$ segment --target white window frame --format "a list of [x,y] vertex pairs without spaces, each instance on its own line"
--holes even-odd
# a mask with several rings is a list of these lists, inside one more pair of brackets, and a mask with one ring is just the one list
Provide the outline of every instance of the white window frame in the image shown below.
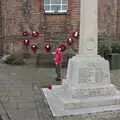
[[[51,8],[49,10],[45,10],[45,13],[57,13],[55,12],[59,13],[63,13],[67,12],[68,6],[68,0],[67,0],[67,4],[63,4],[62,1],[62,0],[60,0],[61,2],[60,3],[62,4],[52,4],[51,1],[52,0],[50,0],[50,4],[45,4],[45,1],[44,4],[44,9],[45,7],[45,6],[49,6]],[[53,5],[59,5],[60,6],[60,10],[56,11],[51,9],[53,8],[51,6]],[[67,9],[65,10],[62,9],[63,5],[67,6]]]

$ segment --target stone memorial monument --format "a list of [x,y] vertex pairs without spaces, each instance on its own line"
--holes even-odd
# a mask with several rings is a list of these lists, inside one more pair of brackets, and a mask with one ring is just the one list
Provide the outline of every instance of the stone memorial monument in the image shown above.
[[120,110],[120,93],[113,84],[111,84],[110,80],[110,76],[109,65],[108,61],[98,55],[97,54],[97,35],[98,31],[97,24],[97,8],[97,0],[81,0],[81,4],[80,25],[80,32],[79,49],[79,53],[75,56],[69,60],[67,71],[67,78],[62,81],[62,85],[58,85],[54,86],[52,90],[44,89],[43,90],[45,97],[46,97],[51,110],[54,116],[74,115],[78,115],[92,113],[107,111],[112,110]]

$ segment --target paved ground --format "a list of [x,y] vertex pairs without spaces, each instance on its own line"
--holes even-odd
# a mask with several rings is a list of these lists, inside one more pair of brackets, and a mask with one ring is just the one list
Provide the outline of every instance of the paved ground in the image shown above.
[[[34,90],[33,88],[35,88],[36,84],[42,87],[46,87],[50,84],[61,84],[53,79],[56,77],[55,70],[54,68],[35,68],[35,66],[34,65],[28,66],[13,66],[2,64],[0,64],[0,106],[0,111],[4,120],[10,120],[9,117],[8,119],[4,109],[3,110],[4,106],[8,112],[11,119],[12,120],[47,120],[47,116],[46,119],[45,119],[38,113],[38,109],[36,104],[38,99],[36,99],[37,93],[35,97]],[[115,70],[110,73],[112,73],[111,76],[112,82],[117,85],[117,88],[120,89],[120,70]],[[41,111],[43,111],[45,107],[41,107]],[[64,76],[65,70],[63,70],[63,78]],[[38,104],[41,103],[39,104],[43,103],[39,101]],[[43,116],[45,116],[46,113],[45,112]],[[50,116],[52,115],[48,115],[48,119]]]
[[33,92],[34,92],[32,88],[37,84],[41,86],[42,87],[46,87],[50,84],[61,84],[53,79],[56,77],[54,68],[35,68],[35,66],[12,66],[4,64],[0,64],[0,99],[3,104],[4,106],[2,107],[1,105],[0,107],[0,111],[3,117],[5,117],[5,120],[8,120],[3,109],[3,107],[5,106],[5,107],[9,113],[9,114],[12,119],[13,120],[39,120],[39,117],[36,111],[37,108],[36,107],[34,100],[34,96]]

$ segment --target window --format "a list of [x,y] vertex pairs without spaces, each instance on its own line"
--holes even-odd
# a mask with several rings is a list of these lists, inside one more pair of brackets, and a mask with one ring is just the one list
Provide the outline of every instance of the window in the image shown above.
[[45,12],[50,13],[54,13],[59,12],[57,13],[67,12],[68,6],[68,0],[44,0],[44,6]]

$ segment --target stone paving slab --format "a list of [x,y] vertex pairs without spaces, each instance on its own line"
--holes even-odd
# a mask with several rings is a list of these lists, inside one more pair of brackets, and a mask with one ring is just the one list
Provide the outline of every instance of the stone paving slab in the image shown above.
[[34,90],[34,99],[36,106],[39,117],[40,120],[54,120],[54,118],[48,104],[46,99],[45,98],[44,94],[43,94],[42,90],[39,89],[38,85],[34,86],[36,87]]
[[[103,115],[106,116],[106,114],[105,113],[98,115],[96,119],[96,115],[90,117],[84,116],[65,116],[61,118],[55,118],[53,117],[46,100],[44,96],[41,91],[37,90],[32,90],[33,86],[37,84],[39,87],[39,88],[43,87],[47,87],[50,84],[60,84],[60,82],[57,82],[53,79],[56,77],[55,70],[54,68],[37,68],[29,66],[19,66],[21,67],[16,66],[2,65],[0,63],[0,100],[2,100],[5,106],[6,107],[10,109],[7,109],[7,110],[12,120],[78,120],[76,119],[82,120],[106,120],[108,119],[102,117]],[[113,70],[115,71],[111,71],[111,77],[112,83],[114,83],[120,91],[120,70]],[[4,119],[5,120],[9,120],[6,115],[5,112],[1,106],[0,104],[0,113]],[[119,118],[120,113],[118,112],[114,113],[112,112],[108,114],[114,115],[115,114],[119,117],[115,118],[109,118],[108,120],[120,120],[120,116]],[[63,69],[63,76],[66,70]],[[97,119],[98,117],[98,116],[102,116],[98,118],[100,119]],[[14,109],[12,108],[10,107],[14,107]]]
[[[26,67],[27,68],[21,67],[13,66],[2,65],[4,66],[0,66],[0,99],[2,102],[7,111],[7,112],[10,117],[10,119],[7,116],[5,111],[1,105],[0,103],[0,114],[2,115],[3,119],[3,120],[39,120],[33,99],[32,83],[36,82],[37,84],[38,80],[31,78],[32,75],[31,74],[32,72],[35,76],[37,74],[32,70]],[[38,72],[39,74],[39,71]]]

